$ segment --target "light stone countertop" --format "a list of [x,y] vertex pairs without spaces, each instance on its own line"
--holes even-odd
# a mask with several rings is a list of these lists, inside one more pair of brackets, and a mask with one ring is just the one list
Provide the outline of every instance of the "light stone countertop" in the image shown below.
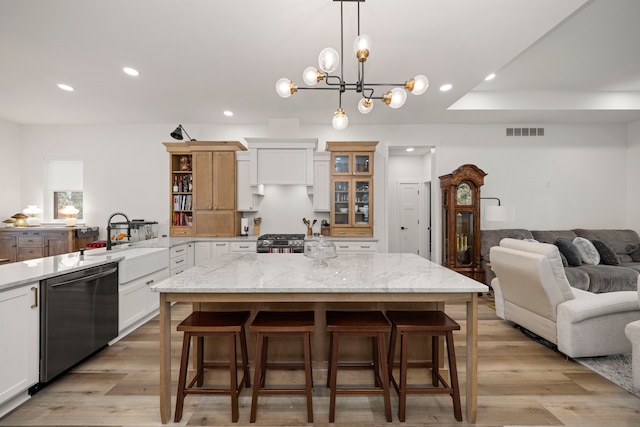
[[27,284],[34,283],[44,279],[112,262],[117,262],[124,259],[124,254],[118,251],[114,251],[103,255],[93,256],[80,256],[79,252],[24,261],[11,263],[0,266],[0,292]]
[[155,292],[182,293],[383,293],[430,293],[447,292],[454,293],[487,292],[488,286],[413,254],[379,253],[363,253],[339,254],[336,258],[328,259],[326,267],[314,265],[315,261],[301,254],[265,254],[250,253],[221,255],[152,286]]
[[[86,249],[84,257],[77,252],[25,261],[0,265],[0,292],[27,284],[31,284],[48,278],[112,262],[118,262],[125,258],[125,255],[135,255],[134,248],[169,248],[183,244],[204,241],[256,242],[257,236],[237,236],[223,238],[163,237],[127,244],[114,246],[112,251],[108,252],[104,248]],[[326,237],[327,240],[340,241],[340,240],[377,241],[377,238],[332,238]]]

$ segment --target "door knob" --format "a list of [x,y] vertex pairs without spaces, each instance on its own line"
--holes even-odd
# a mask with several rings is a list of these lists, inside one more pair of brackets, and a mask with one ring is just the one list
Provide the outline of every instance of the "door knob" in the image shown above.
[[401,226],[401,230],[409,229],[408,228],[408,227]]

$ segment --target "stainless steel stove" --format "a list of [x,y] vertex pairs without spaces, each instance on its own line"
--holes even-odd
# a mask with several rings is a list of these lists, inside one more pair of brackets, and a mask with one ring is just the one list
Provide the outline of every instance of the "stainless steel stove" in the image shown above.
[[257,253],[304,253],[304,242],[305,234],[265,234],[258,237],[257,242]]

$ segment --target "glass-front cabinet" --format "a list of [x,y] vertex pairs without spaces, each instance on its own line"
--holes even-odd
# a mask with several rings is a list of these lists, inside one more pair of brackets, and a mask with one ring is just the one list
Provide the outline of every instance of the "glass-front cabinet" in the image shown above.
[[372,175],[373,171],[372,166],[373,164],[372,159],[373,153],[357,153],[337,152],[332,155],[333,172],[332,170],[333,175]]
[[337,142],[327,141],[327,151],[331,151],[331,210],[330,215],[331,229],[330,236],[361,237],[368,237],[373,236],[373,158],[377,141]]
[[[351,228],[360,229],[364,233],[368,232],[372,225],[369,214],[370,204],[370,190],[372,183],[372,178],[350,179],[342,179],[334,177],[332,180],[332,193],[333,193],[331,222],[335,231],[334,236],[342,235],[340,229],[347,229]],[[352,231],[352,235],[359,235],[359,231]]]
[[463,165],[450,174],[441,176],[440,181],[442,200],[443,241],[442,242],[444,266],[479,281],[483,281],[483,273],[480,263],[480,188],[484,182],[485,172],[473,165]]

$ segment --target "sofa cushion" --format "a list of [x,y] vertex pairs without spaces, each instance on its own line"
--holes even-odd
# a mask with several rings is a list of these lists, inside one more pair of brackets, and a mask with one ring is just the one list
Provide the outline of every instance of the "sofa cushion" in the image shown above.
[[590,278],[586,271],[585,271],[580,267],[570,267],[564,269],[566,277],[569,283],[572,288],[581,290],[588,291],[590,283]]
[[639,272],[633,269],[622,266],[614,266],[601,264],[599,265],[590,265],[585,264],[575,268],[586,272],[589,276],[589,286],[588,291],[594,293],[602,293],[618,291],[632,291],[637,289],[637,283]]
[[577,248],[580,253],[581,257],[583,263],[592,265],[596,265],[600,264],[600,255],[595,246],[588,239],[581,237],[576,237],[572,242]]
[[580,253],[577,247],[569,240],[565,238],[560,238],[555,241],[555,245],[557,246],[559,250],[566,258],[570,266],[578,266],[582,265],[582,258]]
[[608,246],[605,242],[598,240],[593,240],[592,243],[600,255],[601,263],[607,265],[620,265],[620,260],[616,253],[614,252],[612,248]]
[[555,244],[556,240],[560,238],[568,239],[569,241],[573,241],[577,235],[571,230],[534,230],[530,232],[535,240],[544,243]]
[[634,262],[640,262],[640,247],[639,249],[630,253],[629,255]]

